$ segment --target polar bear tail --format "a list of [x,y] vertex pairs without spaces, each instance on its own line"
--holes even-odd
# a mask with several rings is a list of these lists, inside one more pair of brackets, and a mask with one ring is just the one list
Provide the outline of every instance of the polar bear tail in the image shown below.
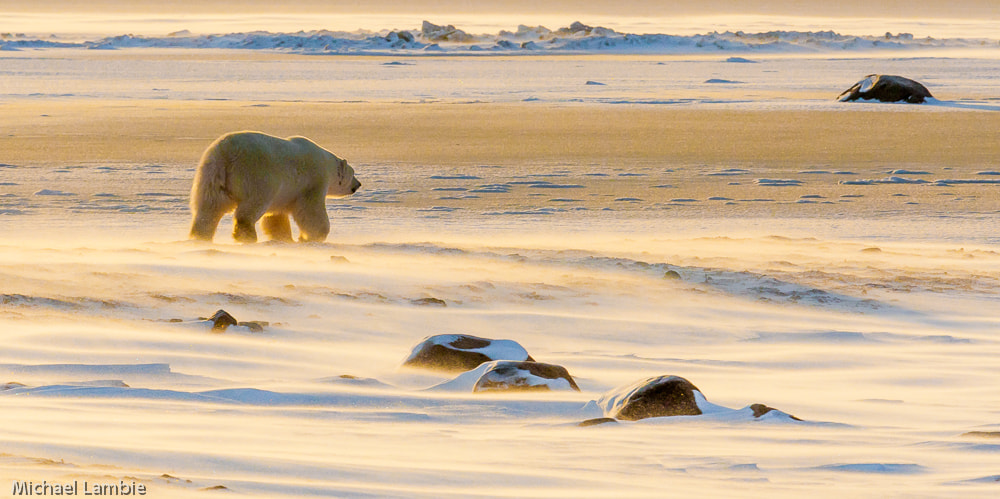
[[227,165],[225,155],[221,153],[219,144],[214,144],[207,149],[197,169],[192,188],[190,202],[193,217],[190,235],[191,239],[212,240],[219,222],[224,214],[232,210],[235,205],[228,192],[226,180]]

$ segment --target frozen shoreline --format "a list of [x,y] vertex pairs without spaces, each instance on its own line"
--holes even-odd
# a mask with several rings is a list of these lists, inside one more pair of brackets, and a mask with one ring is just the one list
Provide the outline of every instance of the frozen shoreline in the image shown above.
[[127,48],[233,49],[274,51],[286,53],[339,55],[516,55],[627,54],[658,55],[707,54],[786,54],[856,52],[860,54],[900,52],[917,55],[927,51],[964,50],[989,53],[1000,50],[1000,40],[989,38],[945,38],[917,37],[909,33],[870,35],[841,34],[831,30],[821,31],[774,30],[762,32],[717,31],[700,34],[636,34],[575,22],[569,26],[556,29],[521,25],[512,31],[502,30],[495,34],[474,34],[453,25],[439,25],[425,21],[419,29],[336,31],[323,30],[276,33],[262,31],[195,35],[185,29],[165,36],[121,35],[85,40],[61,40],[58,35],[43,39],[23,34],[6,33],[0,40],[0,51],[13,51],[64,48],[111,50]]

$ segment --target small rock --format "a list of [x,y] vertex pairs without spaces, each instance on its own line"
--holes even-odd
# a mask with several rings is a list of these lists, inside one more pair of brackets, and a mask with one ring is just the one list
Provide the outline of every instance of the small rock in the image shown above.
[[213,322],[212,330],[220,332],[225,331],[229,326],[238,324],[238,321],[226,311],[220,309],[212,316],[208,320]]
[[8,382],[0,386],[0,391],[4,391],[19,388],[25,387],[27,385],[17,382]]
[[[178,482],[183,481],[180,478],[164,473],[159,478],[169,482],[177,481]],[[185,483],[194,483],[189,479],[183,479],[184,484]]]
[[991,438],[1000,438],[1000,431],[972,431],[961,434],[961,436],[966,437]]
[[425,298],[415,299],[411,300],[411,304],[419,306],[431,306],[446,307],[447,304],[444,300],[436,298],[431,297]]
[[575,426],[582,427],[587,427],[594,426],[611,423],[612,424],[616,424],[619,422],[613,418],[604,417],[599,418],[594,418],[582,421]]
[[245,327],[249,329],[251,333],[263,333],[264,327],[268,325],[268,322],[256,321],[244,321],[242,322],[238,322],[237,326]]
[[880,248],[876,247],[869,247],[861,250],[860,251],[864,253],[881,253],[882,251]]
[[[763,404],[753,404],[749,406],[753,413],[754,418],[759,418],[773,411],[777,411],[783,414],[787,414],[783,412]],[[788,417],[796,421],[802,421],[801,419],[789,414],[788,413]]]
[[331,255],[329,260],[333,263],[350,263],[348,259],[346,257],[338,255]]
[[599,425],[607,423],[618,423],[617,419],[606,417],[596,418],[585,420],[577,424],[577,426],[582,427],[586,427]]
[[681,279],[681,277],[679,273],[673,270],[668,270],[664,275],[664,279],[673,280],[677,280]]

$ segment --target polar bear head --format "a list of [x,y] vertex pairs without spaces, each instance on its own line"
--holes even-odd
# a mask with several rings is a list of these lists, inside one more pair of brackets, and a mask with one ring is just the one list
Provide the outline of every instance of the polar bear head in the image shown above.
[[346,160],[333,156],[333,161],[334,165],[327,193],[328,197],[343,197],[351,195],[361,187],[361,183],[356,179],[354,169],[348,164]]

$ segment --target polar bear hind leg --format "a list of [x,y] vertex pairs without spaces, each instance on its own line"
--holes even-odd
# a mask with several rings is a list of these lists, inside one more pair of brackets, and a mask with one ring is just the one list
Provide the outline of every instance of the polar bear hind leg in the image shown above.
[[264,216],[261,222],[264,234],[271,240],[286,242],[291,242],[293,241],[290,223],[288,214],[284,213],[272,213]]
[[199,209],[196,212],[190,232],[190,238],[200,240],[211,242],[214,238],[215,233],[219,223],[224,214],[233,208],[228,209],[214,210]]
[[225,170],[222,164],[222,160],[214,151],[206,154],[198,168],[191,195],[192,223],[190,233],[190,238],[212,242],[215,232],[222,217],[236,207],[236,203],[229,197],[225,190]]

